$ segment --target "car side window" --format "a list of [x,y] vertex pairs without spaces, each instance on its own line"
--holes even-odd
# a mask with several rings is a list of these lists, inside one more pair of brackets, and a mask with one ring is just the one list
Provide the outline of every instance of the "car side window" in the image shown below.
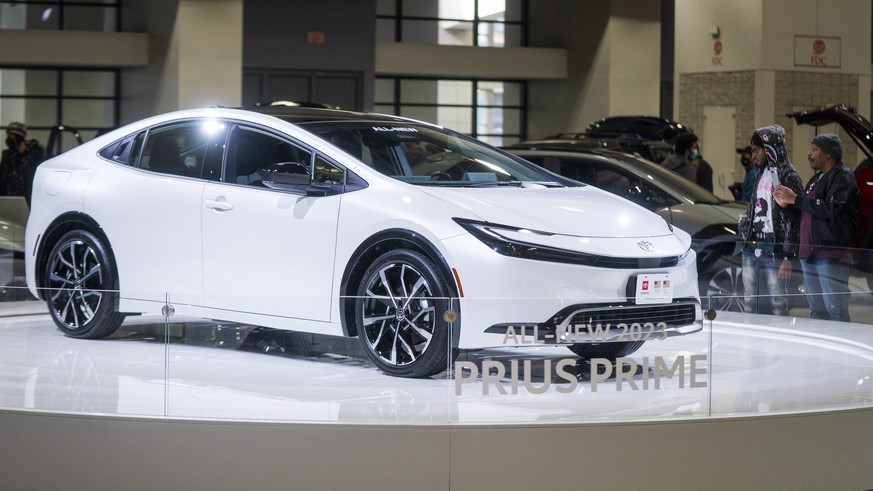
[[309,151],[284,139],[275,136],[252,128],[239,126],[233,129],[229,140],[226,160],[225,175],[225,182],[254,186],[263,187],[263,180],[272,169],[276,169],[278,164],[303,164],[307,169],[311,169],[312,155]]
[[138,167],[147,170],[164,174],[201,178],[202,171],[211,134],[204,130],[204,121],[187,121],[153,128],[148,131],[140,158],[137,163]]
[[559,162],[559,168],[557,172],[562,175],[571,179],[591,185],[597,186],[597,180],[592,166],[586,162],[578,159],[568,159],[562,158]]
[[315,162],[315,169],[312,180],[314,183],[331,184],[341,185],[345,183],[345,177],[343,169],[325,159],[321,155],[316,155]]
[[597,179],[597,187],[604,190],[619,196],[627,197],[631,186],[631,179],[626,175],[610,168],[602,167],[597,167],[595,171]]

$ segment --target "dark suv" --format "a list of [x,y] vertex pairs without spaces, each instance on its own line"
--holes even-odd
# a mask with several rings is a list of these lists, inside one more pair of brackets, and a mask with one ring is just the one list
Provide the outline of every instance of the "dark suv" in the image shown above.
[[692,132],[688,128],[677,122],[654,116],[612,116],[591,123],[583,133],[560,133],[541,140],[533,140],[525,143],[533,144],[554,149],[561,148],[568,150],[604,148],[634,154],[652,162],[659,163],[673,153],[673,142],[678,135]]

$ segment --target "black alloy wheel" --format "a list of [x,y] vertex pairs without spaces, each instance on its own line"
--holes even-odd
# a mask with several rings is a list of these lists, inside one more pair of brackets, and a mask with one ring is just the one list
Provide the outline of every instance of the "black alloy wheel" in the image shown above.
[[704,303],[709,302],[709,307],[718,311],[745,312],[744,295],[744,287],[742,273],[742,268],[737,266],[727,266],[717,271],[710,279],[706,288],[705,297],[701,299]]
[[404,377],[426,377],[445,371],[450,363],[449,352],[457,353],[449,348],[449,324],[444,318],[445,312],[450,308],[449,289],[445,278],[435,263],[422,254],[411,250],[397,249],[385,253],[374,261],[364,274],[355,301],[355,316],[357,331],[365,351],[374,364],[389,375]]
[[117,312],[118,293],[115,266],[105,244],[92,233],[82,230],[74,230],[63,235],[49,254],[44,283],[47,288],[46,299],[52,318],[60,330],[70,337],[94,339],[105,337],[116,331],[123,321],[124,316]]

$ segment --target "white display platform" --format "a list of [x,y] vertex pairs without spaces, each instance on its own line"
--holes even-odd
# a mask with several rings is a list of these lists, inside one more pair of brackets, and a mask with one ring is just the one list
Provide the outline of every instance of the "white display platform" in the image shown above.
[[[873,439],[868,436],[873,423],[873,329],[870,325],[825,323],[813,320],[723,313],[700,334],[648,344],[630,358],[703,355],[708,358],[706,388],[679,387],[676,379],[665,380],[658,390],[618,390],[615,378],[603,381],[594,393],[583,372],[575,392],[563,394],[553,386],[541,394],[483,394],[481,382],[462,385],[460,396],[448,374],[420,381],[383,376],[350,342],[329,338],[270,337],[252,328],[195,320],[175,320],[165,327],[161,318],[131,318],[115,336],[99,341],[68,339],[53,327],[47,315],[23,309],[0,320],[0,488],[244,489],[526,489],[873,489]],[[561,359],[572,355],[564,348],[540,347],[519,349],[503,348],[462,354],[461,361]]]
[[[512,424],[653,420],[800,412],[873,406],[873,329],[870,325],[833,323],[799,318],[722,313],[699,334],[648,343],[630,357],[641,366],[649,360],[648,378],[640,372],[619,382],[614,376],[594,382],[581,361],[569,369],[580,377],[575,387],[555,376],[553,367],[547,384],[542,370],[574,355],[563,347],[552,346],[492,349],[460,354],[459,360],[481,367],[484,360],[502,362],[508,374],[498,383],[483,384],[481,378],[460,383],[448,371],[431,379],[404,379],[384,375],[366,359],[355,340],[306,335],[190,319],[132,318],[112,337],[102,340],[80,340],[62,336],[46,314],[12,316],[0,319],[0,409],[144,417],[309,423]],[[684,356],[683,374],[654,380],[654,359],[658,356],[670,363]],[[522,361],[514,391],[508,370],[512,359],[531,361],[530,390],[525,387]],[[697,375],[692,379],[689,362],[692,355],[697,357]]]

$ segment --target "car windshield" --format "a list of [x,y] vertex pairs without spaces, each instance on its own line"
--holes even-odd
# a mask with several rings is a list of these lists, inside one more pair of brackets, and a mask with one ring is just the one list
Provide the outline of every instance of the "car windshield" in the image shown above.
[[704,188],[690,181],[676,173],[659,165],[642,158],[633,155],[616,152],[609,154],[614,158],[627,162],[634,168],[644,172],[650,180],[658,182],[679,195],[683,199],[691,203],[700,204],[719,204],[728,202]]
[[413,122],[318,121],[302,123],[298,125],[332,143],[379,172],[405,182],[422,185],[459,186],[471,187],[521,185],[531,183],[558,185],[556,176],[515,159],[484,143],[456,132]]

